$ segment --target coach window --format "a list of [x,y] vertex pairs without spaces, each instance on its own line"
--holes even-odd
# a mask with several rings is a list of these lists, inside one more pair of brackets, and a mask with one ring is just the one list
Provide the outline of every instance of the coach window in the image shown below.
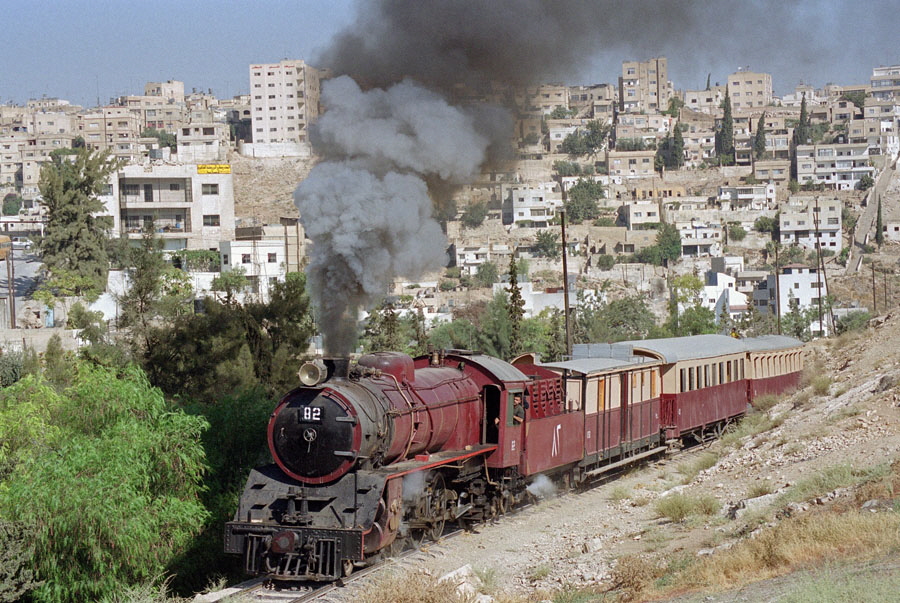
[[680,392],[684,393],[683,392],[687,391],[686,386],[686,369],[682,368],[681,370],[680,368]]
[[709,387],[712,385],[710,381],[709,367],[708,363],[707,365],[704,365],[704,383],[705,387]]
[[655,368],[651,373],[651,380],[650,384],[651,392],[650,391],[651,398],[657,398],[657,386],[658,372]]
[[598,411],[604,411],[606,407],[606,387],[607,379],[600,379],[598,383]]
[[689,391],[693,391],[695,388],[695,368],[691,366],[688,370],[689,378]]

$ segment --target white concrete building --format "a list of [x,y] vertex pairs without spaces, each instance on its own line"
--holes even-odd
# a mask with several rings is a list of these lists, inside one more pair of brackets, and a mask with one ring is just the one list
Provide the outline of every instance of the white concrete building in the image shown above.
[[[764,313],[775,312],[779,308],[782,319],[795,307],[801,310],[818,307],[819,299],[827,295],[826,281],[819,272],[817,268],[798,264],[783,266],[781,274],[777,274],[777,289],[776,285],[776,275],[769,275],[764,283],[753,293],[754,303],[760,312]],[[821,323],[816,318],[810,327],[813,336],[823,336],[829,333],[829,319],[823,310],[823,319]]]
[[783,207],[779,216],[780,242],[784,245],[797,244],[811,250],[815,249],[817,239],[823,248],[838,253],[842,250],[842,225],[841,220],[842,204],[839,199],[827,199],[792,197]]
[[242,268],[250,283],[250,289],[252,294],[262,301],[268,301],[271,287],[278,281],[283,281],[287,272],[286,268],[285,245],[283,241],[273,240],[229,240],[220,242],[219,247],[221,262],[221,271],[225,272],[238,268]]
[[114,175],[110,184],[102,197],[114,222],[114,231],[116,235],[136,240],[141,238],[144,224],[152,221],[167,250],[190,249],[206,249],[218,251],[220,241],[234,238],[234,199],[231,166],[227,164],[185,165],[148,165],[127,165]]
[[251,130],[253,142],[241,145],[240,151],[243,155],[258,157],[293,156],[308,156],[311,152],[308,136],[310,124],[316,120],[319,113],[320,75],[317,69],[308,65],[302,60],[284,60],[278,63],[249,65],[252,125]]
[[503,224],[521,224],[541,228],[546,228],[563,204],[561,193],[554,192],[543,188],[522,187],[507,188],[507,196],[503,203],[502,220]]
[[716,324],[720,322],[724,315],[733,320],[739,318],[748,308],[748,296],[736,290],[736,277],[720,272],[710,272],[707,276],[707,284],[703,287],[701,306],[708,309],[714,313]]
[[662,221],[661,219],[658,202],[650,200],[630,201],[621,207],[621,213],[628,229],[633,230],[645,224],[658,224]]
[[707,223],[696,220],[692,220],[688,223],[675,224],[681,237],[682,257],[718,256],[722,254],[723,228],[721,224]]
[[188,163],[217,163],[225,161],[228,149],[229,130],[227,124],[216,119],[215,114],[212,110],[197,110],[191,111],[185,124],[177,132],[177,155],[179,162]]
[[499,270],[508,266],[511,250],[508,244],[502,244],[486,243],[486,244],[463,246],[457,247],[455,251],[456,262],[456,266],[460,268],[461,273],[473,276],[477,273],[479,267],[486,262],[492,262],[496,264]]
[[864,175],[875,177],[875,168],[870,164],[869,147],[868,143],[853,144],[840,144],[799,145],[796,150],[797,160],[797,180],[802,184],[808,182],[825,184],[839,190],[853,190]]
[[775,208],[777,205],[775,184],[771,182],[767,184],[753,185],[719,186],[717,198],[723,210],[740,209],[762,210]]

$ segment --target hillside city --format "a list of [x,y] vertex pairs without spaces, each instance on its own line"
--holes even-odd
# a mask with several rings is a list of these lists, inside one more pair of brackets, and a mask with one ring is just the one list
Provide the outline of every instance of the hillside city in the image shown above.
[[[435,213],[448,237],[448,270],[416,282],[397,280],[385,299],[392,312],[420,313],[429,328],[452,319],[455,311],[505,290],[510,256],[519,259],[527,274],[519,275],[526,318],[564,309],[559,222],[566,213],[569,305],[596,305],[623,296],[641,295],[662,324],[676,295],[679,313],[703,307],[700,329],[726,331],[744,322],[745,328],[773,332],[781,324],[749,325],[748,319],[795,317],[792,333],[803,338],[832,334],[846,314],[865,310],[858,296],[845,299],[828,290],[829,276],[858,271],[867,251],[900,239],[900,220],[890,182],[900,145],[898,134],[900,67],[875,67],[867,85],[801,86],[778,98],[770,74],[741,69],[701,90],[678,90],[669,79],[666,57],[624,62],[616,84],[569,86],[547,84],[525,89],[464,90],[456,103],[488,102],[512,108],[515,122],[511,156],[435,202]],[[58,98],[33,99],[24,106],[0,106],[0,191],[4,196],[2,229],[13,241],[16,274],[39,276],[27,266],[32,240],[42,235],[49,214],[39,188],[41,170],[54,156],[78,147],[107,152],[122,161],[100,195],[114,237],[136,242],[151,221],[170,260],[186,252],[210,252],[203,271],[187,265],[196,298],[217,294],[211,283],[221,272],[243,271],[248,283],[240,295],[266,301],[271,285],[305,266],[309,242],[289,195],[317,160],[308,135],[321,112],[320,85],[329,75],[298,59],[249,66],[249,93],[223,100],[175,80],[147,83],[142,94],[113,98],[107,105],[85,109]],[[5,327],[29,330],[66,326],[65,311],[29,299],[39,281],[19,284],[14,318],[8,302],[0,315]],[[123,272],[112,270],[105,294],[91,305],[107,322],[116,319],[115,296],[123,293]]]
[[[0,601],[145,601],[224,600],[223,588],[245,579],[243,559],[222,550],[226,522],[232,521],[252,470],[272,461],[267,432],[276,402],[298,385],[300,363],[312,357],[394,350],[418,357],[435,350],[480,351],[499,366],[525,356],[532,365],[571,359],[592,344],[698,335],[748,348],[757,336],[783,334],[804,361],[794,389],[758,396],[685,447],[620,467],[600,485],[564,496],[533,494],[529,504],[495,524],[495,515],[454,540],[440,534],[409,562],[418,584],[363,580],[329,601],[533,601],[658,600],[704,589],[723,590],[705,600],[735,601],[734,588],[840,559],[881,564],[852,571],[850,595],[789,600],[853,600],[854,587],[897,591],[900,389],[899,321],[894,315],[900,257],[900,65],[873,67],[869,83],[802,86],[776,97],[771,74],[746,68],[709,76],[703,90],[680,89],[670,80],[668,58],[623,61],[616,83],[458,86],[441,93],[403,81],[394,96],[430,104],[429,109],[381,130],[389,91],[365,86],[299,59],[247,65],[247,93],[224,100],[172,78],[90,108],[48,95],[0,111]],[[441,590],[436,577],[467,568],[472,591]],[[391,179],[425,198],[427,208],[392,200]],[[773,600],[794,586],[762,584],[744,600]],[[358,169],[373,192],[328,183]],[[386,148],[403,137],[428,138],[430,157],[417,146]],[[335,191],[349,198],[328,211],[315,203]],[[483,147],[470,167],[471,151],[457,142],[475,138]],[[346,108],[377,99],[358,121]],[[328,118],[338,113],[353,126],[340,131]],[[350,348],[337,350],[336,336],[350,333]]]

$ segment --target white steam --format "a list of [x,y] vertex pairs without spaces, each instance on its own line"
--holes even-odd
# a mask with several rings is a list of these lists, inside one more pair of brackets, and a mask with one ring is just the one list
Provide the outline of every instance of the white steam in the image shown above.
[[542,474],[539,474],[526,488],[528,492],[537,498],[547,499],[555,497],[557,492],[557,488],[549,478]]
[[473,117],[431,92],[407,80],[385,90],[362,91],[351,78],[344,76],[323,83],[322,100],[327,110],[316,126],[316,148],[325,158],[295,190],[295,201],[308,236],[314,242],[307,274],[329,353],[349,354],[356,338],[356,316],[360,307],[369,307],[381,300],[396,277],[417,279],[445,264],[446,239],[432,215],[432,204],[425,178],[436,178],[445,183],[470,180],[484,159],[490,141],[477,131]]

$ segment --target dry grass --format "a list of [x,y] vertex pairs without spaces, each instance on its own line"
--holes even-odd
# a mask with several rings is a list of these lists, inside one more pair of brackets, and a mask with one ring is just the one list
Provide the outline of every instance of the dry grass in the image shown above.
[[658,516],[667,518],[674,522],[680,522],[691,516],[700,515],[712,515],[720,509],[721,503],[711,495],[703,494],[695,496],[676,493],[658,499],[654,504],[654,510]]
[[781,425],[785,418],[784,414],[772,418],[767,413],[759,412],[755,412],[747,415],[738,423],[730,428],[723,436],[720,441],[721,441],[723,448],[736,448],[740,446],[745,437],[752,437]]
[[663,574],[663,570],[655,560],[640,556],[632,555],[626,555],[619,559],[617,564],[612,572],[611,581],[614,589],[620,589],[623,593],[625,600],[630,600],[636,597],[646,589],[658,578]]
[[748,498],[755,498],[770,494],[774,491],[774,486],[770,480],[762,480],[752,484],[748,490],[747,495]]
[[406,573],[401,575],[391,576],[378,580],[370,587],[360,594],[356,601],[360,603],[470,603],[475,598],[462,595],[456,591],[456,584],[450,581],[440,582],[436,577],[420,573]]
[[754,538],[745,540],[728,550],[706,559],[691,568],[680,582],[694,586],[733,587],[750,582],[788,573],[800,567],[832,559],[836,557],[870,557],[886,553],[900,546],[900,515],[892,513],[860,513],[855,511],[842,514],[828,513],[806,515],[786,520],[774,528],[765,530]]
[[631,496],[631,491],[626,487],[622,485],[618,485],[613,487],[609,493],[608,498],[611,501],[616,502],[620,502],[630,498]]
[[806,501],[823,495],[840,488],[852,486],[872,481],[881,480],[889,477],[891,473],[891,468],[886,462],[873,467],[865,468],[855,468],[848,464],[843,464],[829,467],[815,473],[804,479],[799,481],[778,497],[777,504],[784,505],[793,502]]
[[832,380],[830,376],[826,375],[818,375],[813,378],[811,383],[814,396],[823,396],[829,393]]
[[751,403],[753,407],[758,411],[765,412],[769,410],[781,401],[781,397],[773,394],[768,394],[764,395],[758,396]]
[[704,452],[696,458],[689,462],[681,463],[677,466],[677,471],[683,476],[682,483],[686,484],[691,482],[701,471],[712,467],[719,461],[719,455],[712,452]]

